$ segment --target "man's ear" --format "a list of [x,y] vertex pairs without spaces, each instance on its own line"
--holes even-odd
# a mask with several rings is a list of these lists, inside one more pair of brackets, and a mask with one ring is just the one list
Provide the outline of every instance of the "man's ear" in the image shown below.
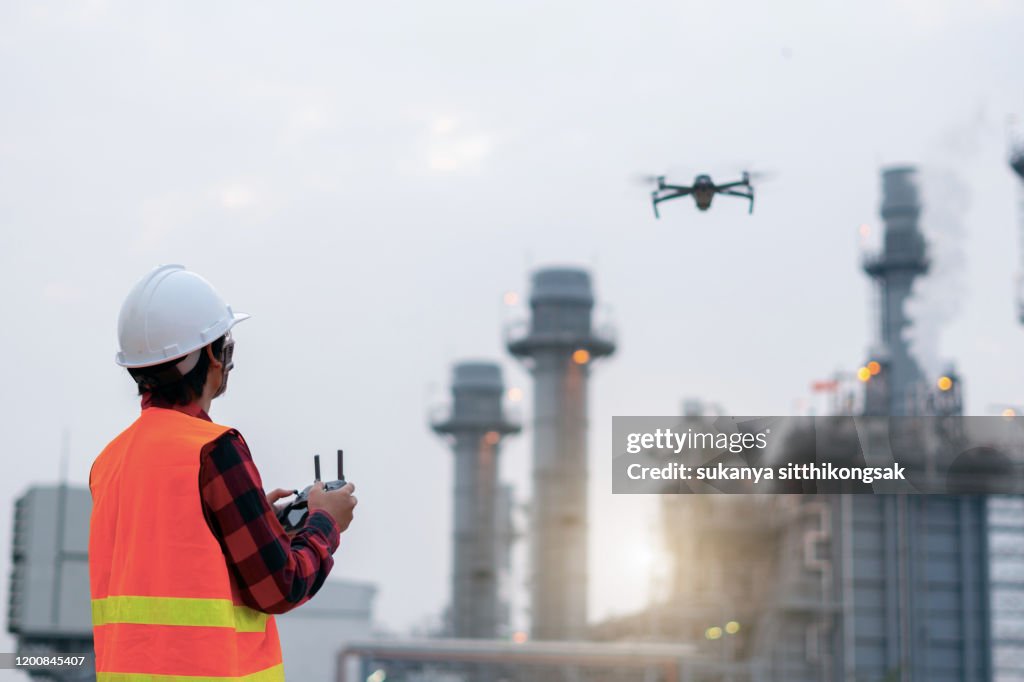
[[223,364],[215,355],[212,350],[212,344],[205,347],[205,349],[210,361],[210,368],[222,368]]

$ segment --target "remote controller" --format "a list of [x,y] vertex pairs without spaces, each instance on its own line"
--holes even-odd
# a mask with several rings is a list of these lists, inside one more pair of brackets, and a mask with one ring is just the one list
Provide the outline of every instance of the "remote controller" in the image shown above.
[[[286,531],[294,531],[301,527],[305,524],[308,514],[308,497],[312,488],[312,484],[301,491],[293,501],[277,512],[277,517]],[[337,453],[337,479],[324,483],[324,490],[330,491],[339,489],[345,485],[343,461],[343,450],[339,449]],[[320,480],[320,466],[319,455],[314,455],[315,482]]]

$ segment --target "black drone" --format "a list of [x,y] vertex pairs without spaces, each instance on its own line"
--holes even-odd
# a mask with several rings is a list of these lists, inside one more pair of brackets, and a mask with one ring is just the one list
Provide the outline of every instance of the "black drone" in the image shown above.
[[750,173],[744,172],[741,180],[720,185],[716,185],[710,176],[705,174],[696,176],[692,186],[673,185],[665,183],[665,176],[657,176],[653,178],[657,183],[657,187],[652,193],[652,202],[656,218],[660,218],[658,210],[658,203],[689,195],[693,196],[698,209],[702,211],[709,209],[716,193],[749,199],[749,213],[753,212],[754,196],[754,189],[750,182]]

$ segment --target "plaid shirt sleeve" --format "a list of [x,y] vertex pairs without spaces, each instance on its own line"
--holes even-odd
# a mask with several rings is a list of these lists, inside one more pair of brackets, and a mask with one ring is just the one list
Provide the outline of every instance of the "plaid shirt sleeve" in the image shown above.
[[235,579],[244,604],[261,612],[279,614],[298,607],[316,594],[333,567],[333,554],[339,545],[340,531],[334,519],[323,510],[310,514],[305,525],[291,537],[287,535],[266,498],[260,477],[245,441],[238,432],[232,430],[205,447],[202,454],[199,481],[204,514],[211,529],[220,542],[230,571]]

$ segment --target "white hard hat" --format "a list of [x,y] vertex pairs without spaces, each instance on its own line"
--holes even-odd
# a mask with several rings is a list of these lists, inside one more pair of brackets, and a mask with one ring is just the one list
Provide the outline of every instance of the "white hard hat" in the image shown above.
[[119,351],[116,356],[116,363],[127,368],[142,368],[160,364],[176,359],[185,358],[177,369],[183,374],[191,370],[198,360],[199,353],[195,352],[223,336],[237,323],[248,318],[247,314],[233,312],[207,280],[179,265],[162,265],[153,270],[135,285],[123,303],[118,320]]

